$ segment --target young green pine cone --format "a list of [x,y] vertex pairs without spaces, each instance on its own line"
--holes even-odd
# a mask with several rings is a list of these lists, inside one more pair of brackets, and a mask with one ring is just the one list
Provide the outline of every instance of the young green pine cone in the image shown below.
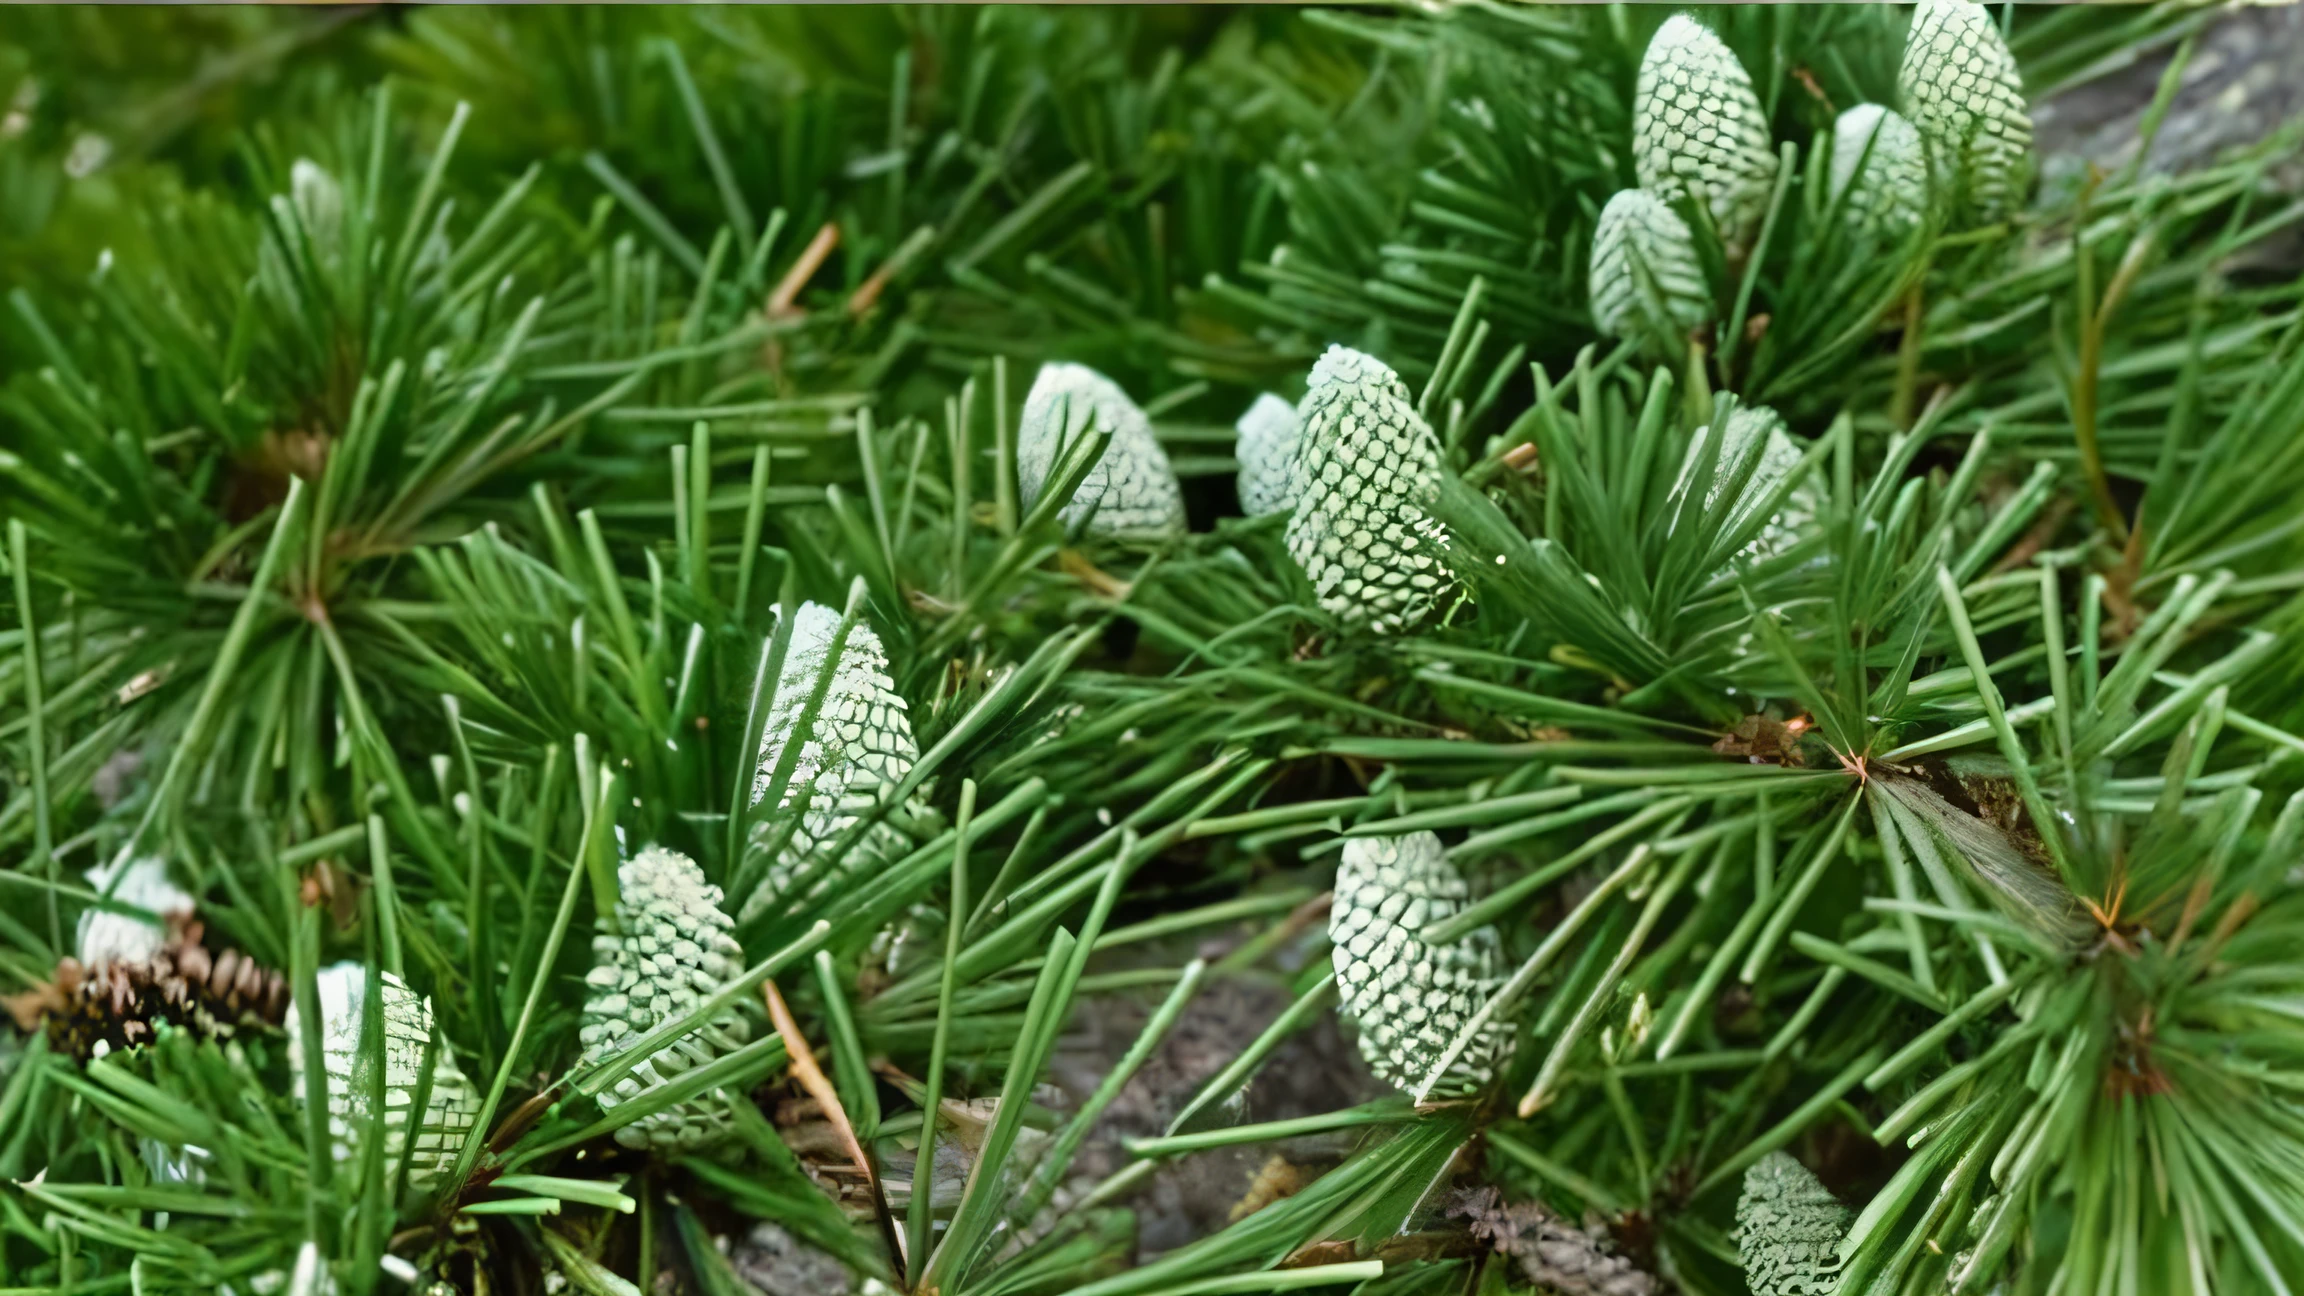
[[[443,1039],[436,1053],[430,1088],[421,1117],[411,1119],[425,1056],[434,1031],[431,1005],[395,975],[384,972],[380,993],[383,1022],[385,1169],[389,1178],[413,1139],[409,1181],[418,1188],[431,1184],[451,1168],[477,1116],[481,1098],[461,1071]],[[366,969],[359,963],[341,963],[319,971],[318,983],[323,1053],[327,1077],[330,1137],[338,1164],[351,1164],[358,1155],[358,1137],[370,1119],[369,1097],[373,1076],[362,1044]],[[284,1022],[298,1098],[304,1094],[302,1035],[293,1005]]]
[[1183,533],[1185,520],[1179,483],[1146,415],[1115,382],[1080,364],[1053,362],[1042,365],[1025,402],[1019,424],[1016,454],[1019,484],[1026,501],[1036,500],[1061,461],[1065,447],[1092,428],[1109,434],[1107,446],[1058,515],[1068,529],[1092,513],[1091,533],[1126,538],[1163,538]]
[[1651,40],[1639,70],[1634,105],[1634,164],[1640,185],[1668,201],[1688,192],[1709,211],[1723,244],[1733,252],[1745,250],[1767,208],[1777,166],[1764,110],[1743,67],[1716,34],[1692,18],[1677,14],[1666,21]]
[[1925,215],[1930,195],[1928,162],[1918,131],[1909,120],[1890,109],[1874,104],[1860,104],[1841,113],[1835,122],[1830,169],[1830,194],[1836,198],[1845,193],[1845,218],[1862,231],[1890,239],[1902,239]]
[[1929,151],[1937,174],[1957,202],[1963,202],[1988,221],[2003,215],[2020,201],[2028,179],[2032,133],[2023,88],[2015,62],[1988,8],[1966,0],[1921,0],[1914,13],[1898,80],[1903,107]]
[[[1805,450],[1786,432],[1783,420],[1766,406],[1740,406],[1728,418],[1724,442],[1719,449],[1705,503],[1707,510],[1716,505],[1741,465],[1757,453],[1758,459],[1739,494],[1738,519],[1767,499],[1800,464]],[[1814,520],[1821,503],[1805,483],[1792,489],[1782,506],[1738,556],[1738,561],[1755,562],[1785,551]],[[1709,429],[1700,429],[1691,441],[1672,492],[1675,499],[1688,490],[1704,449]]]
[[1690,230],[1677,213],[1644,189],[1625,189],[1611,197],[1596,222],[1590,266],[1590,299],[1595,322],[1601,331],[1615,337],[1646,336],[1672,344],[1674,355],[1685,350],[1686,335],[1711,317],[1711,303]]
[[1452,584],[1441,550],[1447,533],[1429,511],[1438,494],[1439,444],[1393,371],[1367,354],[1332,345],[1312,370],[1302,406],[1299,440],[1289,479],[1294,509],[1286,530],[1286,546],[1308,576],[1321,607],[1347,623],[1387,633],[1409,629],[1425,617]]
[[[687,856],[652,845],[621,865],[616,915],[621,934],[594,937],[595,965],[586,980],[589,991],[580,1032],[586,1066],[598,1064],[657,1027],[694,1009],[743,969],[743,957],[721,905],[722,893]],[[598,1096],[602,1108],[609,1110],[747,1043],[751,1031],[731,1009],[704,1022],[649,1057]],[[671,1150],[695,1149],[720,1140],[728,1131],[732,1115],[723,1099],[708,1093],[620,1128],[614,1136],[625,1146]]]
[[[786,893],[816,857],[873,808],[879,796],[909,776],[919,756],[904,701],[888,675],[886,654],[876,632],[861,620],[851,628],[823,700],[778,803],[788,811],[814,780],[800,824],[770,865],[765,881],[746,898],[740,916],[747,921],[769,903],[790,898]],[[755,805],[768,794],[772,775],[796,731],[841,619],[840,613],[811,601],[800,606],[761,741],[753,795]],[[857,857],[843,863],[843,869],[900,855],[907,844],[901,832],[884,820],[866,835]],[[765,824],[759,834],[774,836]]]
[[[1433,833],[1421,832],[1394,838],[1359,838],[1345,844],[1335,884],[1329,928],[1343,1013],[1359,1025],[1361,1053],[1377,1077],[1411,1094],[1421,1091],[1427,1078],[1501,984],[1499,936],[1493,927],[1482,927],[1452,945],[1431,946],[1420,937],[1421,928],[1462,912],[1470,892]],[[1508,1050],[1509,1038],[1499,1022],[1485,1023],[1431,1092],[1443,1095],[1470,1093],[1488,1082]]]
[[1737,1245],[1752,1296],[1829,1296],[1838,1289],[1841,1264],[1837,1246],[1849,1227],[1851,1214],[1810,1171],[1784,1152],[1772,1152],[1746,1170],[1737,1210]]
[[1299,427],[1296,408],[1276,395],[1264,392],[1236,422],[1236,456],[1238,464],[1238,492],[1244,516],[1257,517],[1288,510],[1292,502],[1288,492],[1289,463],[1295,451]]

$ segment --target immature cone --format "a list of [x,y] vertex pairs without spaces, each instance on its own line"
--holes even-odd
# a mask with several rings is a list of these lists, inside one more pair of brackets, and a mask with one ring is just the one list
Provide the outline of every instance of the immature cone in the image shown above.
[[[888,674],[885,650],[873,629],[860,620],[852,626],[821,705],[780,798],[779,808],[789,809],[814,780],[799,825],[771,865],[765,880],[745,901],[741,917],[748,919],[786,892],[821,850],[830,845],[875,806],[878,796],[908,777],[919,757],[905,703]],[[799,607],[761,742],[752,799],[755,805],[768,794],[773,773],[795,735],[842,617],[838,611],[807,601]],[[862,860],[885,860],[904,845],[902,835],[884,821],[865,837]]]
[[1321,607],[1348,623],[1387,633],[1408,629],[1424,618],[1451,585],[1440,549],[1447,533],[1429,511],[1438,495],[1439,444],[1393,371],[1367,354],[1333,345],[1314,366],[1300,411],[1301,431],[1289,479],[1294,509],[1286,530],[1286,545],[1310,580]]
[[1145,413],[1113,381],[1080,364],[1053,362],[1042,365],[1027,396],[1019,424],[1016,454],[1019,483],[1026,500],[1036,500],[1060,461],[1067,444],[1092,428],[1109,434],[1107,447],[1058,514],[1067,529],[1092,513],[1091,533],[1120,537],[1161,538],[1183,533],[1185,520],[1179,483]]
[[1648,45],[1638,76],[1634,106],[1634,163],[1640,185],[1668,201],[1688,192],[1707,207],[1724,245],[1733,250],[1745,249],[1767,208],[1777,166],[1764,110],[1743,67],[1717,35],[1694,19],[1678,14],[1666,21]]
[[1774,1151],[1746,1170],[1737,1210],[1737,1245],[1752,1296],[1829,1296],[1838,1290],[1841,1265],[1837,1246],[1849,1227],[1851,1215],[1811,1172],[1785,1153]]
[[1841,113],[1835,123],[1830,172],[1830,194],[1846,194],[1844,217],[1861,230],[1892,239],[1901,239],[1924,218],[1930,195],[1928,161],[1919,133],[1909,120],[1890,109],[1874,104],[1860,104]]
[[[1740,406],[1730,414],[1705,501],[1707,510],[1717,504],[1739,467],[1755,454],[1759,457],[1745,481],[1737,507],[1739,518],[1766,499],[1798,467],[1805,452],[1786,431],[1782,418],[1766,406]],[[1804,485],[1794,488],[1778,511],[1738,557],[1745,562],[1757,561],[1784,551],[1797,540],[1799,531],[1813,522],[1820,505],[1813,492]],[[1672,493],[1675,499],[1689,488],[1709,431],[1701,428],[1690,443]]]
[[1612,336],[1680,339],[1710,318],[1711,304],[1689,226],[1668,206],[1646,190],[1628,189],[1617,192],[1603,208],[1595,227],[1590,265],[1591,310],[1599,330]]
[[[1425,926],[1460,914],[1468,902],[1468,884],[1445,857],[1439,839],[1428,831],[1400,837],[1353,839],[1344,846],[1330,913],[1330,935],[1343,1012],[1359,1024],[1361,1053],[1379,1079],[1415,1094],[1500,984],[1500,943],[1494,927],[1482,927],[1449,946],[1430,946],[1419,935]],[[1484,1024],[1431,1093],[1466,1094],[1489,1082],[1509,1043],[1498,1022]]]
[[[722,893],[686,855],[651,845],[620,866],[616,918],[621,933],[594,937],[595,965],[585,979],[589,992],[579,1033],[586,1066],[600,1063],[659,1026],[693,1010],[743,970],[743,953],[732,934],[733,923],[721,908]],[[749,1042],[749,1029],[742,1019],[731,1009],[709,1019],[652,1054],[598,1096],[603,1109],[612,1109]],[[732,1114],[724,1099],[710,1092],[617,1129],[615,1139],[630,1147],[689,1150],[721,1140],[729,1131]]]
[[1937,175],[1988,219],[2002,215],[2019,200],[2027,176],[2032,135],[2023,87],[2013,58],[1989,10],[1965,0],[1921,0],[1915,9],[1898,81],[1904,107],[1933,160]]
[[[394,974],[384,973],[379,999],[382,1011],[384,1163],[390,1176],[413,1139],[409,1182],[420,1187],[435,1181],[451,1168],[477,1117],[481,1100],[443,1041],[435,1053],[431,1083],[422,1114],[412,1117],[426,1053],[434,1034],[431,1005]],[[360,1134],[370,1119],[371,1058],[363,1048],[366,969],[358,963],[339,963],[318,973],[323,1059],[327,1078],[330,1135],[336,1162],[350,1165],[358,1155]],[[298,1016],[292,1004],[284,1024],[298,1097],[302,1098],[304,1057]]]
[[115,901],[149,911],[162,920],[156,924],[132,916],[91,907],[82,913],[77,927],[77,957],[84,970],[99,973],[112,963],[141,964],[149,962],[169,941],[170,920],[188,920],[195,908],[194,898],[169,880],[163,860],[147,856],[89,870],[89,886]]
[[1238,464],[1238,491],[1243,513],[1250,518],[1288,510],[1292,503],[1288,488],[1289,463],[1295,452],[1299,426],[1296,408],[1276,395],[1264,392],[1236,422],[1236,456]]

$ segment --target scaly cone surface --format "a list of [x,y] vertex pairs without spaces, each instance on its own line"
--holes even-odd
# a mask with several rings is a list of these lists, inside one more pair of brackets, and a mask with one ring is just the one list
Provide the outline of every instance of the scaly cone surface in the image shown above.
[[[619,867],[618,932],[594,937],[595,965],[585,980],[589,990],[579,1035],[586,1065],[598,1064],[657,1027],[688,1012],[722,988],[745,965],[718,887],[707,883],[700,868],[685,855],[651,845]],[[730,1010],[707,1020],[645,1059],[598,1096],[602,1108],[612,1110],[747,1042],[750,1032],[743,1019]],[[628,1147],[692,1151],[723,1139],[733,1117],[724,1099],[708,1093],[618,1128],[614,1137]]]
[[1186,526],[1180,486],[1166,454],[1155,437],[1148,417],[1116,383],[1081,364],[1053,362],[1042,365],[1028,394],[1020,417],[1016,455],[1020,490],[1026,502],[1038,499],[1070,441],[1092,429],[1109,434],[1107,447],[1058,514],[1067,529],[1094,515],[1088,526],[1091,533],[1121,538],[1156,539],[1182,534]]
[[[764,882],[745,899],[740,917],[748,919],[772,902],[781,900],[818,851],[830,845],[873,808],[880,794],[908,777],[919,756],[905,703],[889,675],[885,651],[875,631],[861,621],[853,626],[778,804],[787,811],[814,781],[799,825],[770,866]],[[772,774],[793,740],[842,616],[827,606],[805,601],[798,610],[760,747],[752,797],[754,806],[769,793]],[[903,845],[902,833],[884,821],[868,833],[857,857],[842,863],[842,869],[889,857]]]
[[1390,634],[1409,629],[1425,618],[1452,583],[1440,549],[1447,533],[1429,511],[1438,493],[1439,445],[1395,373],[1372,356],[1333,345],[1314,366],[1302,406],[1300,436],[1290,482],[1295,507],[1286,531],[1286,546],[1310,580],[1321,607],[1348,624]]
[[1665,22],[1650,42],[1639,70],[1634,106],[1634,164],[1641,186],[1668,201],[1688,192],[1709,210],[1722,243],[1735,253],[1747,249],[1768,204],[1777,166],[1765,112],[1742,65],[1715,33],[1693,18],[1677,14]]
[[[429,1093],[421,1116],[412,1112],[434,1028],[430,1002],[388,971],[379,990],[383,1021],[383,1124],[388,1175],[409,1148],[410,1184],[428,1186],[451,1168],[476,1118],[481,1099],[442,1040],[436,1052]],[[349,1164],[356,1158],[362,1125],[373,1115],[368,1108],[372,1078],[362,1050],[366,968],[358,963],[343,963],[321,970],[318,978],[324,1064],[327,1075],[330,1137],[338,1164]],[[302,1096],[304,1058],[298,1017],[292,1005],[284,1022],[297,1094]]]
[[[1603,209],[1595,228],[1589,275],[1591,307],[1595,323],[1604,333],[1618,337],[1646,336],[1685,343],[1684,335],[1710,319],[1711,304],[1689,226],[1671,208],[1644,189],[1625,189],[1613,195]],[[1673,346],[1675,356],[1685,345]]]
[[2020,202],[2028,177],[2032,130],[2023,87],[2012,55],[1990,10],[1964,0],[1922,0],[1915,9],[1898,81],[1903,107],[1931,154],[1937,175],[1947,181],[1947,189],[1987,221],[2005,214]]
[[1851,1214],[1807,1168],[1781,1151],[1768,1154],[1746,1171],[1736,1213],[1738,1248],[1752,1296],[1829,1296],[1838,1290],[1841,1265],[1836,1248],[1849,1227]]
[[[1500,940],[1493,926],[1480,928],[1452,945],[1434,946],[1421,939],[1421,929],[1463,911],[1470,891],[1433,833],[1421,832],[1395,838],[1352,839],[1343,849],[1330,914],[1330,935],[1343,1012],[1359,1025],[1361,1053],[1378,1077],[1405,1091],[1416,1093],[1500,984]],[[1485,1023],[1432,1092],[1451,1095],[1471,1092],[1490,1081],[1510,1042],[1499,1022]]]
[[1289,466],[1298,442],[1299,422],[1296,408],[1275,394],[1262,393],[1235,423],[1239,498],[1243,513],[1250,518],[1288,510],[1293,502],[1289,494]]

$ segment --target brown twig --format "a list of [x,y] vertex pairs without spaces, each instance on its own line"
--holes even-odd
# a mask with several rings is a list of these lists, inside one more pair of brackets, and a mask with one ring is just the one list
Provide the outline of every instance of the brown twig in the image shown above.
[[[836,222],[827,221],[816,233],[769,295],[763,309],[764,317],[771,322],[794,318],[806,314],[796,304],[797,297],[840,243],[840,232]],[[779,339],[771,336],[763,346],[763,363],[772,372],[781,374],[782,349]]]
[[859,1141],[837,1093],[821,1069],[773,979],[763,982],[762,991],[771,1020],[785,1045],[792,1073],[838,1133],[843,1145],[870,1190],[875,1212],[901,1272],[908,1260],[903,1232],[895,1228],[873,1159]]

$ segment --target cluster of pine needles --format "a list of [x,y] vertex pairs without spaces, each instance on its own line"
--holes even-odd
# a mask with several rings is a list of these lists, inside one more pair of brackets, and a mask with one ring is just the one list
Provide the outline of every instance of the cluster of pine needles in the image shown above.
[[[2292,1293],[2304,1278],[2304,283],[2270,251],[2296,231],[2298,129],[2174,170],[2151,153],[2214,8],[1545,8],[1484,1],[1396,8],[29,11],[0,41],[0,939],[0,1293],[902,1293],[1133,1296],[1316,1289],[1378,1294]],[[2042,158],[2029,115],[2053,94],[2151,57],[2168,67],[2128,156]]]

